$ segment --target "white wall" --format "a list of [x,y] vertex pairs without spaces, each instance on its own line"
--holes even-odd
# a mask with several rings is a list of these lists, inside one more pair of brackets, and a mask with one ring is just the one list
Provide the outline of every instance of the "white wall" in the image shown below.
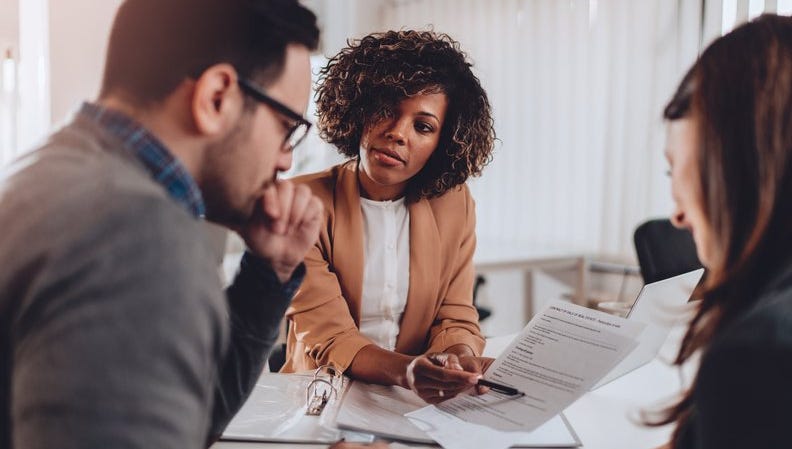
[[18,9],[18,0],[0,0],[0,49],[3,49],[10,45],[16,48],[18,39],[18,18],[19,14]]
[[50,0],[50,57],[51,79],[51,122],[55,125],[62,123],[84,100],[96,98],[100,86],[109,32],[115,12],[122,0]]

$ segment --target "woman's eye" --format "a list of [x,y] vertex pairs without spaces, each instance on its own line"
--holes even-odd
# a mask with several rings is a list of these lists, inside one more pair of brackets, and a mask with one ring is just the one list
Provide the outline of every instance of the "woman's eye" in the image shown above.
[[422,122],[418,122],[415,126],[416,130],[422,133],[429,133],[433,132],[434,128],[430,125],[426,123]]

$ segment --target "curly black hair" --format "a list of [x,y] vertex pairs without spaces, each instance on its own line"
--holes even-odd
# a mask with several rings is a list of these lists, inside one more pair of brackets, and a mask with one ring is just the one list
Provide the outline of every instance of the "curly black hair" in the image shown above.
[[491,161],[495,137],[491,108],[487,96],[458,42],[446,35],[433,32],[408,30],[375,33],[353,42],[336,54],[321,71],[316,97],[319,133],[323,139],[336,146],[340,153],[351,158],[358,157],[360,141],[365,130],[390,116],[401,101],[412,96],[429,93],[444,93],[448,99],[448,107],[438,146],[423,169],[409,182],[407,194],[409,199],[434,198],[462,184],[471,176],[479,176],[485,165]]

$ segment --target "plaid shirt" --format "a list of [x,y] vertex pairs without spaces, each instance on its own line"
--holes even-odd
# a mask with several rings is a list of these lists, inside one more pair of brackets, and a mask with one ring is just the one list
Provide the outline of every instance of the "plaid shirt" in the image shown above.
[[120,140],[125,148],[141,161],[152,177],[156,182],[163,186],[170,196],[197,217],[205,216],[205,206],[201,192],[194,180],[184,167],[168,150],[161,142],[141,125],[122,113],[104,108],[98,105],[84,102],[79,113],[95,123]]

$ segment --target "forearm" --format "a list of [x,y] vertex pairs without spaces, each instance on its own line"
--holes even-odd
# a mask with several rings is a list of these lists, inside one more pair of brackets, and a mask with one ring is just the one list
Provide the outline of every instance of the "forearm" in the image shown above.
[[361,349],[354,358],[346,373],[352,378],[366,382],[384,385],[397,385],[405,388],[409,388],[407,381],[406,373],[408,365],[415,359],[415,356],[406,355],[384,349],[372,344]]
[[260,260],[246,253],[242,262],[240,271],[234,282],[227,290],[231,333],[228,347],[223,363],[220,368],[216,387],[210,441],[220,435],[231,418],[238,410],[244,402],[263,369],[267,357],[278,336],[280,323],[294,291],[301,281],[305,269],[299,269],[288,283],[281,284],[276,272]]
[[472,349],[468,345],[464,344],[457,344],[448,348],[443,352],[445,352],[457,355],[460,358],[466,356],[475,357],[476,355]]

